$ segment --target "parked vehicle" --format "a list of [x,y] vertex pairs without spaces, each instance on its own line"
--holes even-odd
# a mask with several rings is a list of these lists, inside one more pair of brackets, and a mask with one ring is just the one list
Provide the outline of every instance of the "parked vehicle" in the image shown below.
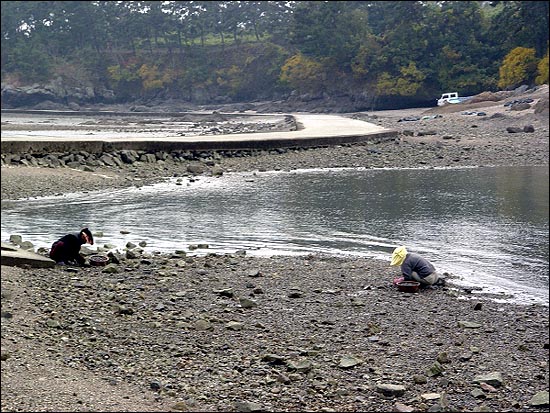
[[443,93],[439,99],[437,101],[437,105],[439,106],[443,106],[447,104],[452,104],[461,103],[467,100],[471,99],[471,96],[467,97],[459,97],[458,92],[450,92],[446,93]]

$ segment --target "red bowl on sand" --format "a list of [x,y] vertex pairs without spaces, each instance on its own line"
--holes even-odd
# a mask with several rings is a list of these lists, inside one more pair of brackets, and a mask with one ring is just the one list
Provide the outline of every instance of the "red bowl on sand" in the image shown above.
[[107,256],[99,255],[94,255],[89,257],[89,261],[90,265],[95,266],[104,266],[109,262],[109,258]]
[[420,283],[415,281],[402,281],[397,284],[397,287],[400,292],[413,293],[418,292],[420,285]]

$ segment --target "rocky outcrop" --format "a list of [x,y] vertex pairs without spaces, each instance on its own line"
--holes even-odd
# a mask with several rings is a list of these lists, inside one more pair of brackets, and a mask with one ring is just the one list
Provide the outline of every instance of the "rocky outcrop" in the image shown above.
[[12,84],[2,83],[1,88],[1,102],[3,108],[33,107],[37,109],[58,109],[62,107],[67,106],[74,110],[78,110],[80,104],[114,102],[115,96],[113,91],[103,88],[99,88],[88,85],[69,86],[60,78],[46,84],[40,84],[36,83],[32,85],[22,86],[16,86]]

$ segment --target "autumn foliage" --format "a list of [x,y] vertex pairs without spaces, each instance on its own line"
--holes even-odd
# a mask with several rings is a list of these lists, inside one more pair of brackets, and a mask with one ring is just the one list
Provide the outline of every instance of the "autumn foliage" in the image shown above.
[[535,77],[538,61],[535,56],[535,50],[532,48],[516,47],[506,55],[502,64],[499,69],[499,76],[498,87],[502,89],[512,89],[524,83],[532,83]]

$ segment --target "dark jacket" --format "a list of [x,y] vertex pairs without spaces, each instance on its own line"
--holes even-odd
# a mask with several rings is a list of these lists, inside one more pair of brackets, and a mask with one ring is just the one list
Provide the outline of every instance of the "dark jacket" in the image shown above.
[[62,262],[67,263],[74,261],[80,265],[84,265],[85,259],[80,253],[80,248],[85,242],[80,235],[80,233],[71,233],[62,237],[57,241],[53,243],[50,252],[50,258],[51,258],[58,263]]
[[414,253],[408,253],[404,261],[401,266],[401,271],[405,279],[408,280],[412,279],[412,272],[416,272],[420,278],[424,278],[435,272],[435,268],[430,262],[423,258],[419,255]]

